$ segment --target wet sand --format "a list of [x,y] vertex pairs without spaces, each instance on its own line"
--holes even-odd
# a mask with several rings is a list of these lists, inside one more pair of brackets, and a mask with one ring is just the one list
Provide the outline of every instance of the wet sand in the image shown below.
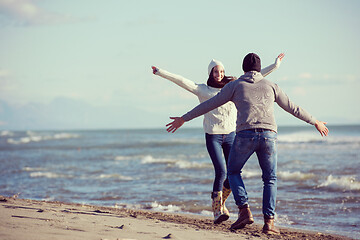
[[352,239],[351,238],[329,234],[284,228],[279,228],[281,231],[281,235],[275,236],[268,235],[261,233],[262,224],[260,219],[254,220],[259,222],[238,230],[234,231],[229,230],[232,221],[228,221],[218,225],[214,225],[211,218],[191,215],[173,214],[140,210],[134,210],[121,208],[105,207],[59,202],[39,201],[0,196],[0,239],[7,240],[29,240],[68,239],[75,240],[79,239],[96,240],[153,240],[157,239],[196,240],[203,239],[210,240],[225,239],[229,240],[262,239],[289,239],[346,240]]

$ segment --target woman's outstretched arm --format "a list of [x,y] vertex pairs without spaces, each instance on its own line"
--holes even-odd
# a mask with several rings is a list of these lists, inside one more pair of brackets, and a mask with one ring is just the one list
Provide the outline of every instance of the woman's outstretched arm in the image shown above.
[[169,80],[174,83],[188,91],[196,95],[200,94],[199,93],[199,89],[198,84],[194,83],[194,82],[179,75],[173,74],[162,69],[160,69],[154,66],[152,66],[153,72],[153,74],[157,75],[168,80]]

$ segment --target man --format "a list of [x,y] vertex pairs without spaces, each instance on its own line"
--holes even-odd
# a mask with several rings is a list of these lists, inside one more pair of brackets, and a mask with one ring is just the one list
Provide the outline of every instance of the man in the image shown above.
[[277,127],[274,115],[274,101],[286,111],[298,118],[310,124],[315,126],[322,136],[327,136],[329,132],[328,128],[325,126],[326,122],[318,121],[305,110],[291,102],[288,97],[276,84],[264,79],[260,72],[261,68],[261,62],[259,56],[253,53],[249,53],[243,60],[243,69],[245,74],[235,81],[229,83],[215,96],[207,101],[200,104],[192,110],[181,117],[171,117],[174,121],[166,125],[168,132],[174,132],[186,122],[204,114],[230,101],[234,102],[238,111],[237,116],[237,133],[230,153],[228,165],[228,177],[235,201],[239,209],[239,213],[237,221],[230,228],[235,229],[243,228],[248,224],[252,224],[254,220],[249,207],[247,194],[244,183],[241,176],[242,169],[249,158],[255,152],[257,155],[262,172],[262,178],[264,186],[263,191],[263,205],[264,223],[263,232],[267,234],[279,234],[280,232],[274,225],[274,220],[276,203],[277,181],[276,171],[277,165]]

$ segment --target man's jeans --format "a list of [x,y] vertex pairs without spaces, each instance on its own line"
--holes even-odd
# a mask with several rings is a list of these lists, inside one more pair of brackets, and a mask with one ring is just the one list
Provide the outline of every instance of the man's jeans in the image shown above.
[[[227,180],[227,172],[226,167],[231,148],[234,141],[235,136],[235,132],[232,132],[228,134],[205,134],[206,144],[207,149],[214,166],[215,172],[215,178],[213,186],[213,191],[222,191],[223,185],[227,188],[230,188],[229,184]],[[225,157],[225,162],[224,160]]]
[[241,207],[248,203],[248,198],[244,183],[241,174],[243,167],[252,154],[255,152],[258,158],[259,164],[262,170],[262,178],[264,186],[263,189],[263,214],[267,216],[275,216],[277,185],[277,177],[276,173],[277,167],[277,133],[269,130],[266,130],[262,132],[258,132],[251,130],[245,130],[237,133],[235,139],[233,146],[230,153],[228,164],[228,176],[230,184],[236,204]]

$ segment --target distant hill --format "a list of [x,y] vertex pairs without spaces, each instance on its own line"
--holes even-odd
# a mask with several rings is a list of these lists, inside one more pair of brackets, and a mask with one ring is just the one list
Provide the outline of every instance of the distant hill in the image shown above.
[[[0,99],[0,130],[44,130],[89,129],[115,129],[134,128],[138,129],[151,128],[163,128],[165,131],[165,125],[170,122],[169,116],[176,116],[185,112],[195,106],[190,106],[185,110],[162,108],[156,105],[150,109],[142,109],[141,106],[136,106],[126,103],[116,106],[95,106],[79,100],[61,97],[55,99],[48,104],[30,103],[23,106],[14,106]],[[276,106],[275,111],[276,120],[279,126],[289,126],[306,125],[308,124],[292,116],[288,113]],[[329,125],[348,124],[359,124],[360,121],[357,122],[351,121],[343,116],[326,116],[320,119],[328,121]],[[199,117],[186,124],[184,127],[202,127],[203,118]]]
[[[124,106],[101,107],[97,107],[81,101],[67,98],[56,98],[51,103],[47,104],[32,103],[22,106],[13,106],[4,101],[0,101],[0,129],[7,130],[36,130],[49,129],[53,130],[64,129],[88,129],[121,128],[144,128],[151,126],[157,127],[157,123],[155,119],[159,119],[159,115],[155,114],[150,111],[145,111],[135,107],[123,105]],[[164,117],[164,122],[168,119]],[[152,123],[148,120],[152,118]]]

